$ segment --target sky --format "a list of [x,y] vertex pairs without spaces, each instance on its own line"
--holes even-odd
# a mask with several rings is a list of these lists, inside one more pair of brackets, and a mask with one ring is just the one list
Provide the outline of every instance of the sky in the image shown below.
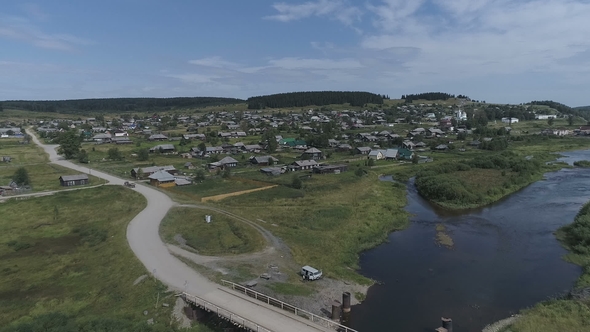
[[571,106],[590,105],[590,0],[318,0],[296,1],[238,0],[107,0],[95,1],[47,0],[34,2],[3,0],[0,7],[0,100],[42,100],[129,97],[215,96],[241,98],[283,92],[329,90],[367,91],[399,98],[403,93],[442,92],[467,95],[473,99],[497,103],[524,103],[533,100],[555,100]]

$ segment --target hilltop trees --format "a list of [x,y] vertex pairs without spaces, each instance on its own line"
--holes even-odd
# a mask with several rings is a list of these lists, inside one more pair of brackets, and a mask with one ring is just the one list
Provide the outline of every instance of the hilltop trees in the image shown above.
[[348,103],[352,106],[362,106],[368,103],[377,104],[383,104],[383,96],[367,92],[353,92],[331,91],[321,91],[317,92],[301,92],[285,93],[263,96],[252,97],[247,100],[249,109],[279,108],[284,107],[302,107],[312,105],[321,106],[333,104],[341,104]]

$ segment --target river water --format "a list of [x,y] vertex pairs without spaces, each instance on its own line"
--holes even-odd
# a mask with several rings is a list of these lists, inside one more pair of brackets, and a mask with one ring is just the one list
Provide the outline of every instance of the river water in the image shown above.
[[[406,210],[413,216],[408,229],[390,234],[388,242],[362,254],[360,261],[362,274],[383,283],[370,288],[366,301],[352,309],[351,327],[363,332],[383,331],[400,332],[429,332],[440,326],[440,316],[452,317],[455,332],[481,331],[484,326],[548,298],[562,294],[571,288],[581,273],[580,268],[561,259],[566,252],[555,238],[553,232],[562,226],[571,223],[581,206],[590,200],[590,169],[575,168],[546,174],[544,180],[535,183],[497,203],[484,208],[460,213],[437,209],[420,197],[413,185],[408,186],[408,203]],[[446,233],[455,243],[450,249],[436,242],[436,225],[445,225]],[[571,163],[577,160],[590,160],[590,150],[563,153],[562,160]]]

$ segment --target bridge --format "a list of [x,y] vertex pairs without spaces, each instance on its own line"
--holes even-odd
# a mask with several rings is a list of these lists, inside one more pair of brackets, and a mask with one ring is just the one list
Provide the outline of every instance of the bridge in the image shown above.
[[[267,304],[256,299],[252,299],[249,292],[242,294],[234,289],[225,289],[214,283],[185,264],[171,254],[159,236],[159,226],[169,209],[177,205],[167,195],[151,187],[143,185],[137,185],[133,190],[143,195],[147,201],[147,207],[138,214],[129,224],[127,230],[127,239],[130,247],[136,256],[153,276],[172,289],[183,294],[188,301],[207,310],[216,310],[222,316],[253,331],[268,332],[303,332],[334,331],[339,327],[335,326],[326,327],[324,321],[320,324],[317,316],[310,316],[302,311],[296,310],[292,313],[272,305],[269,299]],[[31,130],[27,128],[27,132],[35,143],[44,149],[49,156],[50,162],[83,173],[87,173],[108,181],[108,185],[124,185],[125,180],[103,172],[74,164],[60,157],[56,151],[57,145],[43,145]]]

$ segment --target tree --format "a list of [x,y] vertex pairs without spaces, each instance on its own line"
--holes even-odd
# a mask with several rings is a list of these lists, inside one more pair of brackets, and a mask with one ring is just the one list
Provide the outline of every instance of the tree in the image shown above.
[[13,181],[19,186],[23,186],[30,185],[30,181],[29,176],[27,170],[23,167],[19,167],[16,171],[13,177]]
[[554,123],[554,118],[552,117],[550,117],[547,122],[549,126],[552,126]]
[[368,165],[370,167],[375,166],[375,160],[373,159],[369,159],[368,162],[367,166]]
[[122,158],[121,154],[118,148],[114,147],[115,148],[110,148],[108,151],[108,158],[111,160],[121,160]]
[[89,163],[89,158],[87,153],[86,150],[82,149],[81,149],[78,154],[77,158],[80,163],[85,163],[85,164]]
[[412,163],[414,164],[418,164],[419,160],[419,158],[417,154],[415,152],[412,156]]
[[568,118],[568,122],[569,126],[572,126],[574,122],[574,117],[573,115],[569,115]]
[[149,150],[147,149],[141,149],[137,151],[138,161],[147,161],[149,158]]
[[202,143],[198,144],[198,147],[201,152],[205,152],[206,150],[206,144],[204,142],[200,142]]
[[361,168],[360,167],[356,169],[354,174],[358,177],[361,177],[365,175],[365,171]]
[[63,154],[66,159],[70,159],[74,158],[78,155],[81,145],[81,140],[79,136],[76,131],[72,130],[68,130],[60,134],[57,139],[58,144],[60,144],[58,151],[58,153]]
[[3,112],[4,108],[3,110],[3,106],[1,102],[0,105],[0,112]]
[[295,189],[301,189],[302,187],[302,182],[299,176],[295,175],[293,177],[291,186]]
[[227,178],[231,177],[231,171],[229,167],[225,167],[224,171],[223,169],[222,178],[228,179]]
[[205,172],[202,170],[198,170],[195,175],[195,181],[200,182],[204,181],[206,176],[205,177]]

